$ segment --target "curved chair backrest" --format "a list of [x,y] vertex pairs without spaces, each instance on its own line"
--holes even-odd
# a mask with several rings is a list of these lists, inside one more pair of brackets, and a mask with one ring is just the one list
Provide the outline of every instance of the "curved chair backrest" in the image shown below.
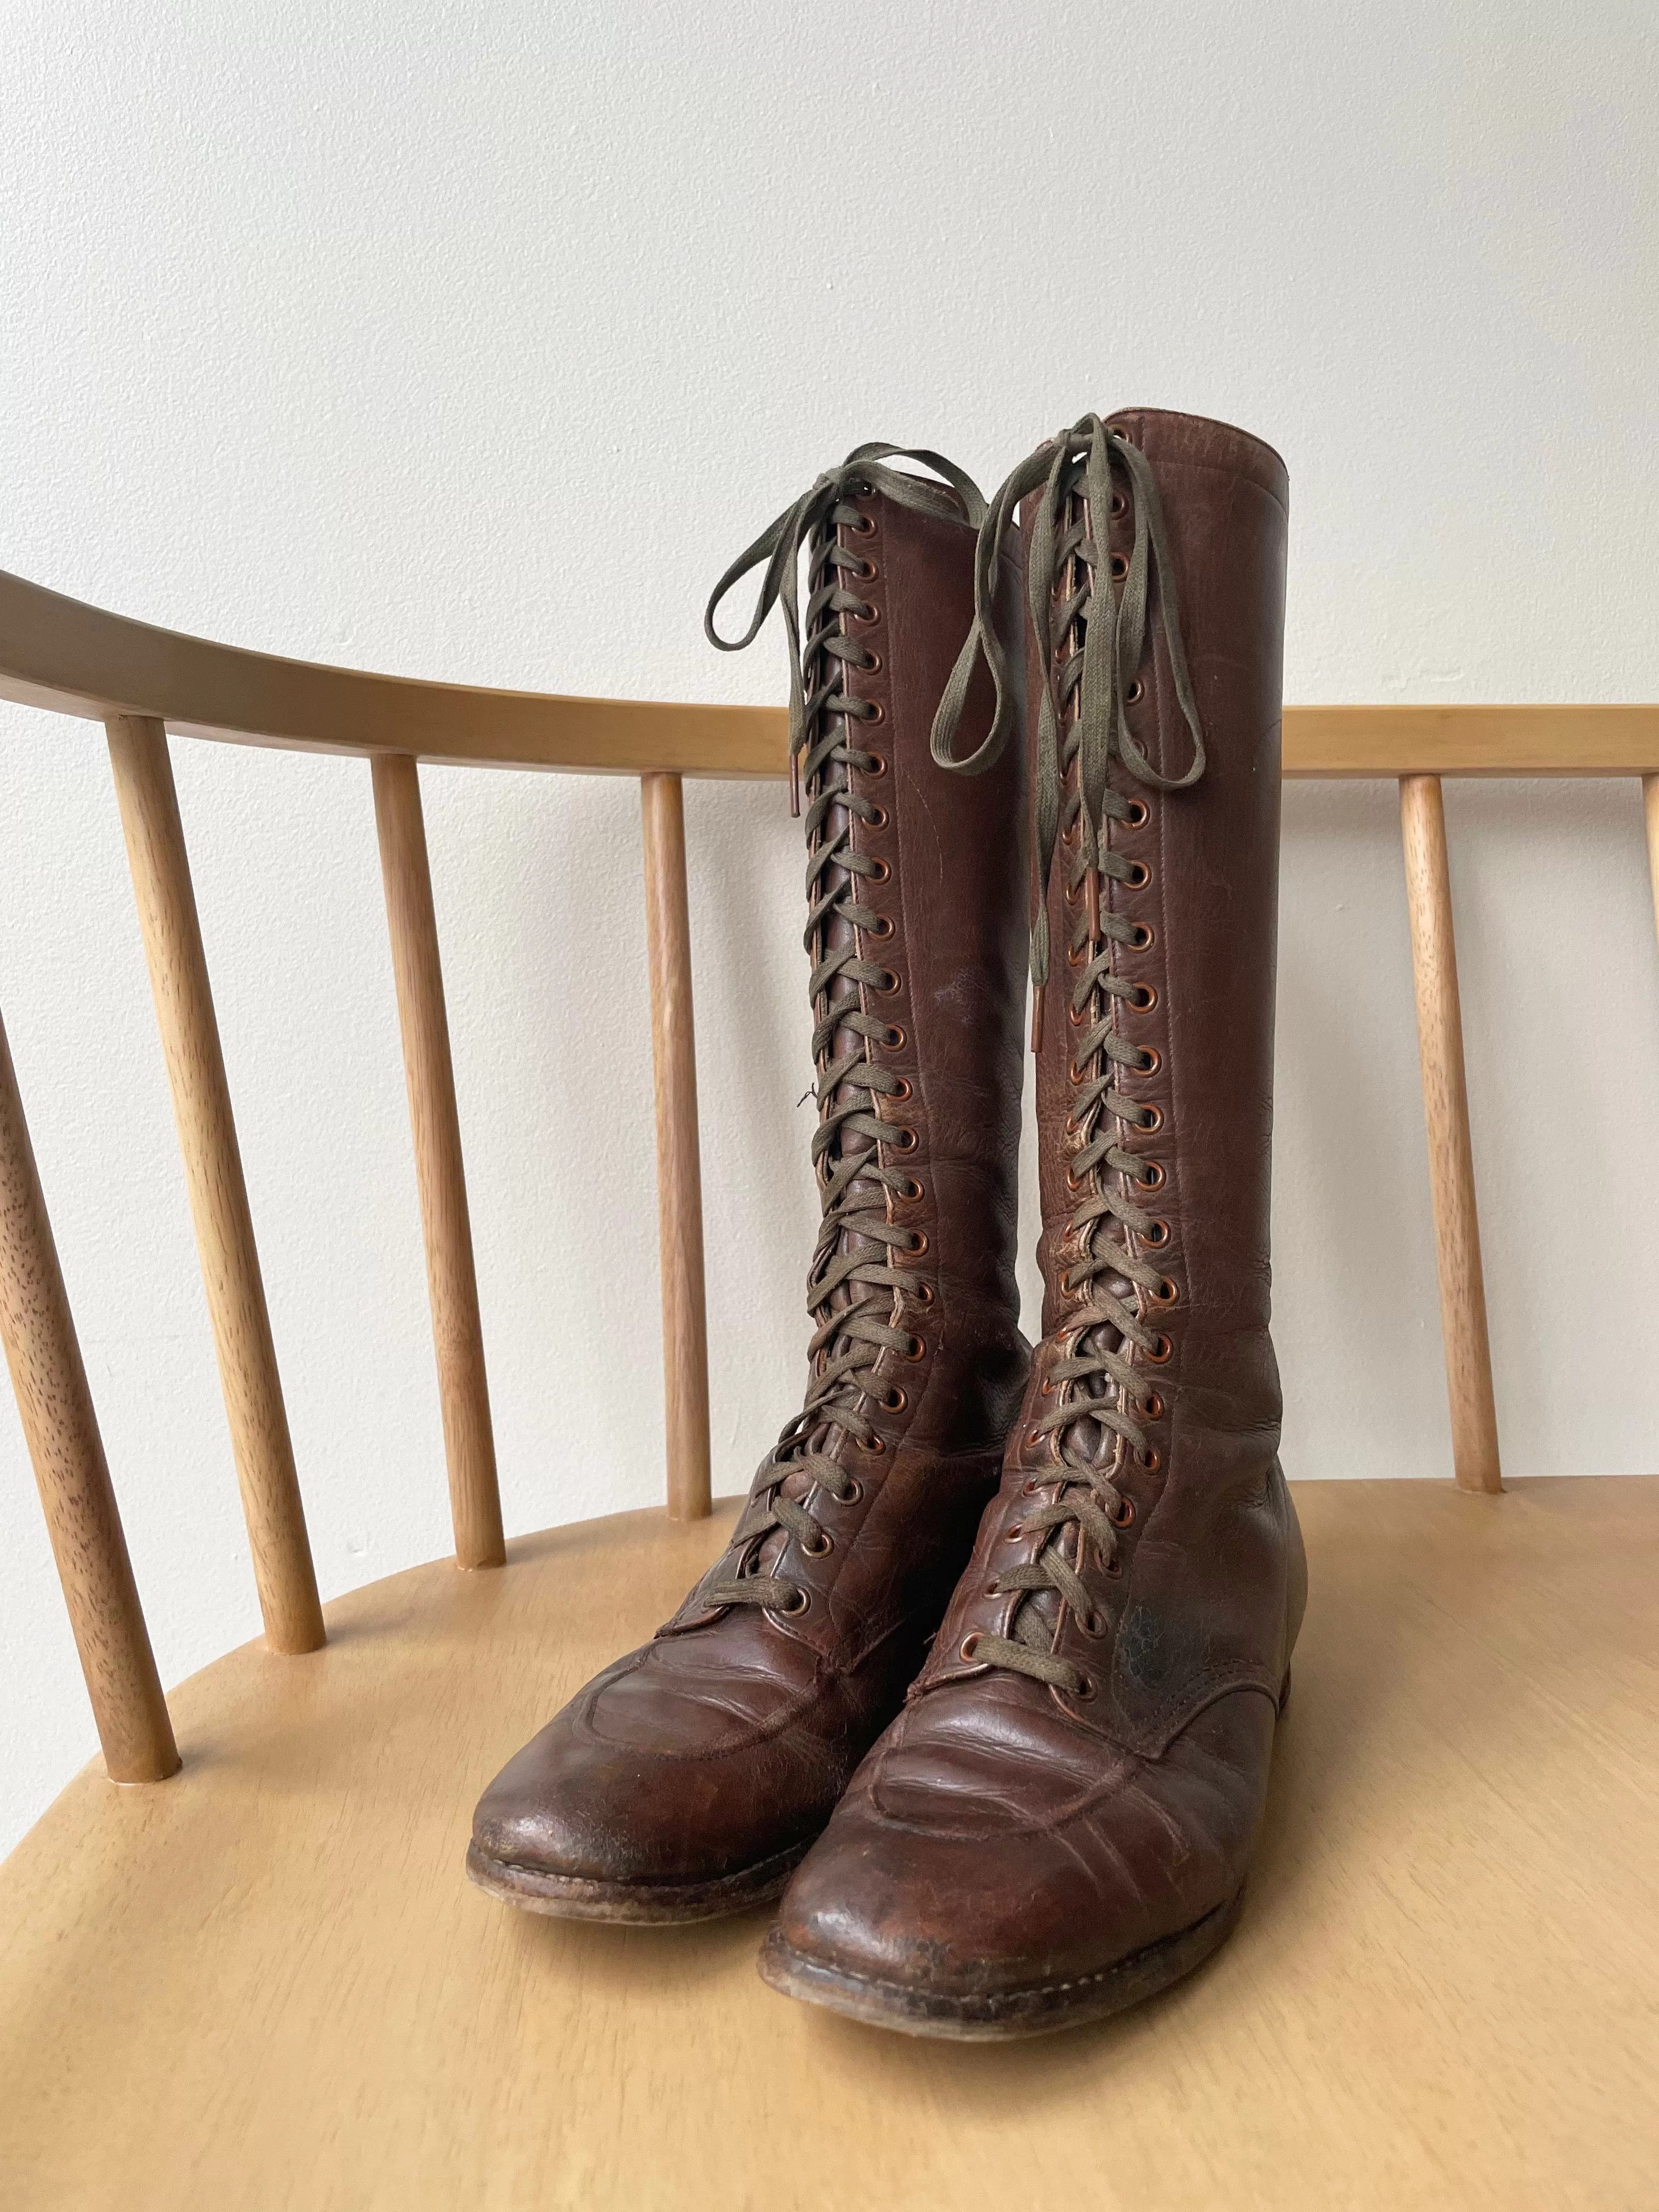
[[[317,1649],[324,1632],[168,753],[167,734],[362,756],[369,759],[410,1106],[458,1562],[469,1569],[501,1565],[505,1556],[465,1176],[418,777],[419,761],[638,775],[641,784],[660,1225],[668,1510],[683,1518],[709,1510],[709,1457],[702,1219],[682,779],[783,777],[787,729],[781,711],[574,698],[408,681],[256,654],[137,623],[0,574],[0,697],[104,722],[172,1095],[268,1646],[283,1653]],[[1455,1468],[1461,1486],[1493,1492],[1500,1483],[1474,1187],[1440,777],[1446,775],[1641,776],[1659,921],[1659,706],[1287,708],[1284,766],[1288,776],[1399,778]],[[160,1780],[179,1764],[121,1529],[3,1026],[0,1030],[0,1328],[109,1774],[119,1781]]]

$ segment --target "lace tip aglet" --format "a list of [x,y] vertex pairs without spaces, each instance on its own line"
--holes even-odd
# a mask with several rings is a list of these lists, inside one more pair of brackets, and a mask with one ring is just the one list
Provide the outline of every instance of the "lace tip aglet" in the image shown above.
[[1034,1055],[1040,1054],[1042,1046],[1047,988],[1046,983],[1033,986],[1030,1027],[1030,1050]]
[[799,759],[799,753],[792,750],[789,756],[789,797],[791,818],[798,819],[801,812],[801,799]]

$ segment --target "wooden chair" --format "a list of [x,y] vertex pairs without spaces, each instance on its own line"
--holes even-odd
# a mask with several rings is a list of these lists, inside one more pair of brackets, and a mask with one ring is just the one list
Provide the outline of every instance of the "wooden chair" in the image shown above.
[[[654,1626],[721,1543],[732,1508],[711,1508],[699,1167],[681,778],[780,775],[783,718],[769,711],[577,700],[419,684],[284,661],[161,632],[0,577],[0,695],[105,723],[173,1097],[266,1634],[162,1697],[127,1555],[11,1064],[0,1038],[0,1325],[105,1757],[76,1778],[0,1871],[0,2202],[7,2207],[584,2207],[977,2206],[1040,2190],[1142,2207],[1650,2204],[1659,2201],[1659,1689],[1650,1638],[1659,1583],[1659,1480],[1528,1481],[1496,1503],[1424,1483],[1302,1483],[1314,1595],[1252,1895],[1238,1936],[1199,1978],[1122,2021],[1030,2046],[911,2045],[783,2002],[754,1978],[755,1921],[672,1931],[611,1929],[508,1913],[465,1884],[460,1861],[474,1795],[504,1757],[592,1670]],[[417,764],[425,758],[641,778],[660,1210],[668,1507],[504,1540]],[[396,977],[455,1535],[455,1556],[319,1605],[170,764],[167,732],[368,757]],[[1443,775],[1641,775],[1659,900],[1659,707],[1291,708],[1284,726],[1290,775],[1399,777],[1457,1487],[1499,1492],[1440,781]]]

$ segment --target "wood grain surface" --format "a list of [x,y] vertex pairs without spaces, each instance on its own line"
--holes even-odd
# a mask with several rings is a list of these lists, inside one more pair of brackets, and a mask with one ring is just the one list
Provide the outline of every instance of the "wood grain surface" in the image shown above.
[[453,1071],[417,767],[408,756],[376,756],[372,767],[373,793],[403,1048],[457,1559],[464,1569],[498,1566],[505,1558],[496,1462]]
[[322,1618],[165,731],[159,720],[121,715],[107,722],[108,746],[175,1120],[263,1620],[274,1651],[309,1652],[324,1639]]
[[67,1608],[109,1777],[120,1783],[153,1783],[175,1773],[179,1763],[128,1554],[3,1025],[0,1024],[0,1333]]
[[676,1519],[696,1518],[709,1512],[711,1492],[705,1269],[683,786],[678,775],[658,775],[641,779],[658,1181],[666,1475],[668,1510]]
[[503,1573],[464,1577],[446,1559],[331,1604],[327,1650],[283,1662],[247,1646],[173,1693],[185,1772],[163,1790],[120,1792],[83,1773],[0,1871],[0,2170],[7,2212],[928,2212],[1041,2203],[1139,2212],[1642,2212],[1659,2203],[1659,1480],[1518,1481],[1498,1501],[1423,1482],[1299,1484],[1311,1566],[1310,1608],[1279,1741],[1267,1824],[1237,1935],[1196,1978],[1121,2021],[1013,2047],[914,2044],[840,2021],[767,1991],[752,1970],[765,1916],[674,1931],[568,1924],[512,1911],[467,1887],[460,1867],[474,1797],[496,1768],[591,1673],[653,1630],[723,1541],[732,1508],[681,1526],[653,1511],[514,1540]]
[[[787,773],[787,719],[783,708],[601,699],[424,682],[255,653],[141,623],[0,572],[0,697],[102,720],[114,712],[157,717],[179,734],[351,754],[396,751],[433,761],[584,772],[781,778]],[[1659,772],[1659,703],[1293,705],[1285,709],[1283,756],[1286,776],[1395,778],[1406,775],[1632,776]]]
[[1410,777],[1401,782],[1402,834],[1454,1467],[1456,1482],[1467,1490],[1496,1493],[1502,1486],[1474,1182],[1442,787],[1436,777]]

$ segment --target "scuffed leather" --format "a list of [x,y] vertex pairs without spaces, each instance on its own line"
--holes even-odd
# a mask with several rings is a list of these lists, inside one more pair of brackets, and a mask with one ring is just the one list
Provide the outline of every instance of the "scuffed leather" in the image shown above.
[[[1024,880],[1025,775],[1019,744],[996,771],[975,781],[940,776],[927,752],[933,711],[971,617],[974,532],[963,520],[913,510],[872,494],[857,502],[872,532],[844,538],[877,571],[859,586],[877,619],[855,629],[881,665],[850,673],[848,689],[880,706],[881,720],[856,725],[858,744],[879,761],[854,784],[886,811],[883,823],[855,823],[857,847],[886,861],[890,875],[866,898],[894,924],[890,937],[866,935],[862,956],[897,976],[896,991],[865,994],[866,1006],[904,1033],[884,1058],[912,1087],[893,1118],[915,1127],[918,1143],[906,1160],[921,1194],[888,1200],[889,1218],[926,1235],[917,1269],[934,1298],[913,1321],[922,1356],[884,1353],[874,1382],[905,1391],[904,1407],[874,1413],[882,1448],[835,1445],[861,1490],[849,1504],[807,1493],[834,1548],[815,1557],[782,1529],[766,1539],[766,1565],[810,1595],[803,1616],[711,1605],[701,1583],[657,1637],[596,1677],[497,1777],[477,1807],[474,1839],[488,1856],[551,1874],[618,1884],[713,1881],[768,1860],[816,1833],[918,1671],[1000,1474],[1004,1444],[1029,1368],[1014,1278],[1025,924]],[[988,685],[969,702],[974,742],[989,723]],[[1019,581],[1011,563],[1003,584],[1012,609]]]
[[[785,1896],[780,1930],[795,1951],[842,1972],[969,1996],[1086,1978],[1194,1924],[1238,1892],[1261,1817],[1275,1712],[1306,1596],[1302,1541],[1278,1459],[1281,1395],[1269,1333],[1268,1233],[1286,475],[1271,449],[1228,426],[1151,410],[1114,416],[1154,464],[1171,538],[1186,644],[1208,748],[1207,773],[1188,791],[1150,793],[1114,761],[1115,787],[1150,808],[1144,827],[1112,823],[1113,844],[1152,869],[1144,889],[1105,882],[1115,908],[1154,932],[1120,967],[1158,994],[1146,1010],[1116,1000],[1120,1032],[1162,1059],[1132,1090],[1162,1112],[1162,1127],[1124,1140],[1163,1166],[1165,1183],[1143,1203],[1170,1229],[1155,1259],[1177,1286],[1176,1304],[1155,1316],[1172,1348],[1153,1374],[1164,1410],[1147,1428],[1161,1463],[1146,1471],[1126,1455],[1112,1480],[1135,1509],[1111,1572],[1089,1550],[1079,1567],[1097,1607],[1093,1622],[1079,1621],[1056,1596],[1038,1598],[1059,1653],[1087,1673],[1086,1698],[972,1662],[962,1647],[975,1631],[1006,1634],[1018,1597],[989,1594],[1000,1569],[1034,1558],[1045,1536],[1020,1534],[1021,1506],[1054,1496],[1053,1446],[1033,1433],[1068,1310],[1068,1166],[1084,1139],[1070,1128],[1069,909],[1062,853],[1049,886],[1052,971],[1037,1073],[1045,1324],[998,1493],[908,1709],[872,1752]],[[1178,776],[1191,758],[1161,632],[1154,633],[1133,726],[1156,767]],[[1133,519],[1111,520],[1108,544],[1127,552]]]

